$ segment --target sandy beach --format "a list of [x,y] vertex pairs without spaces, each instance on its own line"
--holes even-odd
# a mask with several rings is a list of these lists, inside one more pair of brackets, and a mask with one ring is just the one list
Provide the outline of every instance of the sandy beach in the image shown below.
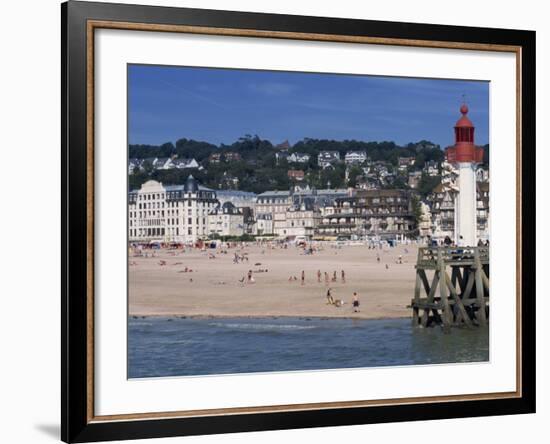
[[[285,249],[253,245],[228,249],[226,253],[211,249],[204,251],[193,249],[183,251],[156,250],[154,257],[136,257],[129,255],[129,312],[131,316],[177,316],[256,317],[280,316],[313,317],[352,317],[366,319],[408,317],[412,314],[407,307],[413,295],[417,248],[414,244],[382,249],[369,249],[364,245],[340,246],[324,243],[320,251],[305,256],[303,249],[290,245]],[[326,292],[330,287],[333,298],[345,301],[341,307],[327,304]],[[360,312],[353,312],[352,301],[354,291],[359,295]],[[234,264],[234,253],[249,258]],[[249,270],[253,271],[253,283],[247,283]],[[324,272],[329,273],[329,284],[325,283]],[[317,278],[318,269],[322,272],[320,284]],[[341,277],[341,270],[345,270],[345,282]],[[301,284],[302,269],[306,280]],[[331,281],[336,270],[337,282]],[[401,254],[402,264],[397,263]],[[288,280],[296,275],[297,280]]]

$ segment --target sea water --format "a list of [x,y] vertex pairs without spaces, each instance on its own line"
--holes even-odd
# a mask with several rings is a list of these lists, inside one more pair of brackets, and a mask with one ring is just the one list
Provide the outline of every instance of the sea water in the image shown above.
[[203,375],[302,370],[310,370],[451,363],[480,362],[489,360],[489,328],[454,328],[448,333],[439,328],[413,328],[409,319],[368,320],[307,318],[202,318],[130,317],[128,325],[128,378]]

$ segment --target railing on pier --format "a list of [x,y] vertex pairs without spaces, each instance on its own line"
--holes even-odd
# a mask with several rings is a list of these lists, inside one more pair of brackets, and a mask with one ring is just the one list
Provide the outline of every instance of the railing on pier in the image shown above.
[[435,269],[438,265],[439,255],[441,255],[441,259],[448,265],[470,265],[474,263],[476,252],[479,256],[479,259],[482,264],[489,264],[489,247],[421,247],[418,252],[417,267],[421,267],[427,269]]

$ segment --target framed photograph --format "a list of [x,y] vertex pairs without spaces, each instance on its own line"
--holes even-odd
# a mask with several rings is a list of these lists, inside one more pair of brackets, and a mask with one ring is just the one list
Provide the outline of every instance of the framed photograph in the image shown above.
[[62,352],[62,440],[81,442],[527,413],[535,412],[535,32],[527,31],[68,1],[62,5]]

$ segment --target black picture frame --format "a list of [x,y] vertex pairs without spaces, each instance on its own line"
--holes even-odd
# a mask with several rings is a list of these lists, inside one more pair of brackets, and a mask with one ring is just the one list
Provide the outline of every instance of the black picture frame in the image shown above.
[[[131,5],[70,1],[61,5],[62,41],[62,80],[62,176],[62,312],[61,439],[66,442],[83,442],[301,428],[515,414],[535,413],[535,108],[535,32],[528,31],[343,19]],[[520,192],[521,218],[521,280],[520,335],[521,359],[521,396],[510,398],[380,405],[360,407],[327,408],[315,410],[241,413],[226,415],[99,421],[90,416],[89,376],[93,369],[88,358],[90,336],[94,333],[87,298],[90,287],[90,237],[89,176],[90,162],[86,151],[91,137],[88,130],[87,79],[90,74],[87,63],[87,25],[90,20],[169,25],[179,25],[339,36],[347,36],[496,45],[512,45],[520,48],[521,62],[520,120],[521,124]]]

